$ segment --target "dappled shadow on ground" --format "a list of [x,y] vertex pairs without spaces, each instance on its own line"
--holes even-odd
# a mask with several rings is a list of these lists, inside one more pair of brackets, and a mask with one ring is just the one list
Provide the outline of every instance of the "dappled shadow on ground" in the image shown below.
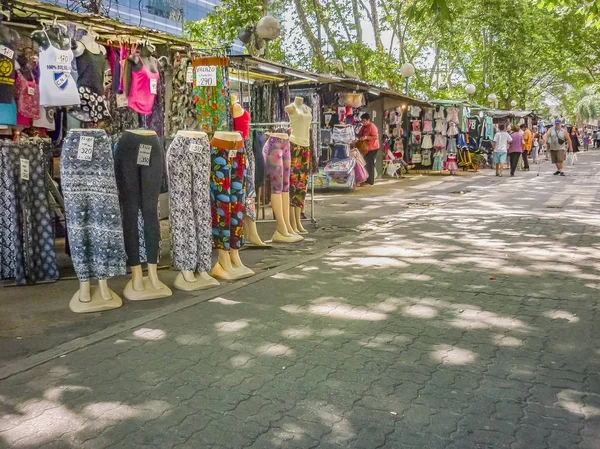
[[0,444],[17,448],[235,448],[242,447],[265,448],[529,448],[554,447],[598,449],[600,443],[600,357],[598,306],[600,302],[600,227],[593,213],[565,207],[559,214],[542,208],[510,207],[485,198],[468,198],[439,207],[412,208],[374,223],[381,231],[347,243],[324,257],[200,305],[170,315],[7,380],[0,385]]

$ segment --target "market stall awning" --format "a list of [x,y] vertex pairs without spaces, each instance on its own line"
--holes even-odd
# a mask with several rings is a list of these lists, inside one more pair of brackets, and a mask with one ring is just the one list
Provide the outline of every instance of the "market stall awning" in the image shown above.
[[279,63],[248,55],[234,55],[230,57],[232,67],[230,71],[233,80],[244,82],[267,81],[288,82],[290,86],[330,85],[354,91],[367,93],[371,98],[382,97],[392,98],[406,104],[426,107],[432,105],[428,102],[406,96],[392,90],[375,86],[361,80],[341,77],[336,75],[315,73],[293,68]]

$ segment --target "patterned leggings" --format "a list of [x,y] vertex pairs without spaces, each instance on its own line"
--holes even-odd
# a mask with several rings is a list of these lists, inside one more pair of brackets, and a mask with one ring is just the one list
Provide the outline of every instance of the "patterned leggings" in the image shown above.
[[265,144],[263,151],[266,164],[266,168],[271,184],[271,193],[278,194],[289,192],[290,188],[290,167],[291,163],[290,152],[290,143],[288,139],[283,139],[275,137],[270,137]]
[[290,202],[291,206],[296,207],[303,208],[305,199],[307,193],[309,170],[310,172],[310,160],[311,154],[309,148],[301,146],[291,143],[291,160],[290,193]]
[[212,247],[211,240],[210,183],[210,174],[211,154],[207,137],[199,138],[191,138],[177,135],[169,147],[167,154],[167,162],[169,182],[170,223],[171,239],[171,258],[173,267],[182,271],[189,271],[206,272],[210,271]]
[[245,146],[247,163],[246,170],[246,190],[245,211],[245,215],[256,222],[256,200],[255,177],[256,166],[254,154],[251,141],[250,139],[245,139],[244,144]]
[[229,149],[223,149],[215,147],[214,138],[211,142],[211,171],[210,192],[212,207],[212,234],[215,248],[224,250],[239,249],[244,245],[243,230],[243,214],[245,202],[245,184],[246,156],[243,147],[238,149],[235,157],[229,158]]

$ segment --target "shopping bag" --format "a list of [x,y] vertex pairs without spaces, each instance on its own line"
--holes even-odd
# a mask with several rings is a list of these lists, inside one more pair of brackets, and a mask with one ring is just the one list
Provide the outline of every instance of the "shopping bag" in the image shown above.
[[365,182],[368,178],[368,173],[366,169],[362,164],[358,163],[354,166],[356,184],[361,184]]
[[574,165],[574,153],[568,151],[566,159],[566,164],[569,165]]

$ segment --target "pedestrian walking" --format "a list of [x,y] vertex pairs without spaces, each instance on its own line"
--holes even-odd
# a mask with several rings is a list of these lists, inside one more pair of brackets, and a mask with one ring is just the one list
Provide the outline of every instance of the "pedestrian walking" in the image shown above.
[[524,171],[529,171],[529,163],[528,159],[530,154],[532,150],[533,140],[533,134],[526,124],[521,124],[520,128],[522,132],[523,142],[523,151],[522,155],[524,167]]
[[589,132],[586,131],[584,134],[583,138],[583,142],[584,150],[585,152],[589,151],[590,136]]
[[573,153],[577,153],[579,152],[580,144],[580,135],[578,130],[576,126],[574,126],[567,129],[570,135],[570,139],[572,144],[572,149]]
[[538,157],[540,148],[540,137],[539,133],[535,133],[535,136],[533,140],[532,149],[533,164],[537,164]]
[[560,119],[555,120],[555,126],[547,131],[544,138],[544,147],[549,148],[549,152],[551,157],[552,163],[556,165],[557,170],[554,175],[566,176],[563,170],[564,164],[566,157],[566,151],[572,151],[571,140],[568,132],[562,128],[562,123]]
[[600,148],[600,131],[596,130],[594,133],[593,142],[593,146],[594,144],[595,148]]
[[498,124],[498,132],[494,135],[493,147],[494,149],[493,158],[496,170],[496,176],[503,177],[503,171],[507,158],[508,145],[511,143],[512,139],[510,135],[505,131],[505,124]]
[[515,177],[515,172],[517,168],[523,152],[523,137],[521,134],[518,126],[514,125],[511,129],[511,141],[509,146],[508,151],[510,166],[510,173],[511,177]]
[[362,126],[359,131],[357,136],[359,141],[366,141],[368,145],[368,151],[364,156],[367,171],[369,176],[366,182],[369,185],[373,186],[375,182],[375,162],[377,153],[380,147],[378,129],[376,125],[371,122],[371,116],[367,113],[363,113],[360,118],[361,118]]

